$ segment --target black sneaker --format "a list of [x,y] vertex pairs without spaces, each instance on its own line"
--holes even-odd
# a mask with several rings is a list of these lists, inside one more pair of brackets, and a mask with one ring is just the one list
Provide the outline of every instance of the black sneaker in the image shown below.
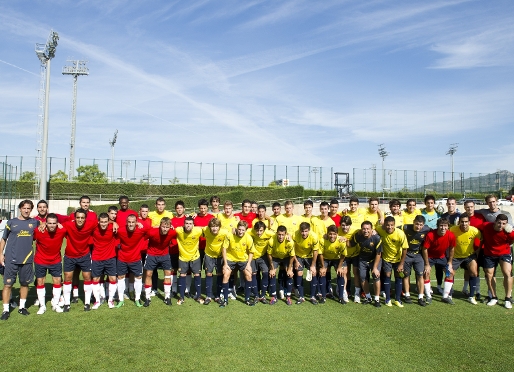
[[[145,300],[143,304],[144,307],[149,307],[151,302],[150,298],[145,298]],[[163,301],[166,302],[166,299]],[[169,300],[168,298],[167,300]]]
[[422,298],[418,298],[418,305],[424,307],[427,305],[424,299]]
[[444,303],[451,305],[455,305],[455,304],[450,297],[446,297],[446,298],[443,297],[441,301]]
[[268,302],[266,298],[267,297],[262,296],[264,297],[259,298],[259,301],[264,304],[268,304]]
[[404,300],[403,302],[407,304],[412,304],[413,302],[410,296],[406,296],[405,295]]
[[305,303],[305,298],[303,297],[301,297],[297,299],[296,304],[299,305],[303,303],[304,301]]
[[18,311],[19,314],[26,316],[30,315],[30,314],[26,308],[19,308]]
[[10,315],[9,311],[4,311],[1,316],[0,319],[1,320],[5,320],[9,319]]
[[84,311],[88,312],[89,311],[91,310],[90,305],[91,304],[88,304],[84,305]]
[[335,298],[334,297],[334,296],[332,292],[328,292],[330,293],[327,293],[326,298],[331,299]]
[[319,301],[320,304],[325,304],[326,303],[326,299],[323,297],[321,297],[321,299]]
[[481,300],[481,294],[479,293],[478,292],[475,296],[475,300],[478,302],[482,301]]
[[245,304],[249,306],[255,306],[256,303],[254,303],[256,302],[250,299],[249,299],[245,301]]
[[71,303],[78,303],[79,302],[79,298],[78,297],[74,297],[71,299]]
[[342,298],[341,297],[338,301],[339,303],[343,305],[347,304],[347,302]]
[[64,305],[63,308],[63,312],[69,312],[70,310],[70,305]]
[[[165,298],[163,301],[165,305],[170,306],[172,306],[171,298]],[[148,301],[148,305],[146,305],[147,301],[146,300],[144,304],[143,305],[143,306],[148,307],[150,303],[149,299]]]
[[186,292],[185,295],[186,298],[191,298],[191,296],[189,292]]
[[225,301],[220,301],[219,306],[220,308],[224,308],[228,306],[228,301],[224,300]]
[[209,305],[211,302],[212,301],[211,298],[207,297],[204,301],[204,305]]
[[310,300],[311,304],[316,305],[318,305],[318,301],[315,297],[311,297]]
[[374,307],[378,307],[377,308],[381,307],[381,305],[380,300],[374,300],[373,303]]
[[366,299],[362,300],[362,305],[365,305],[372,304],[373,300],[370,298],[364,298]]

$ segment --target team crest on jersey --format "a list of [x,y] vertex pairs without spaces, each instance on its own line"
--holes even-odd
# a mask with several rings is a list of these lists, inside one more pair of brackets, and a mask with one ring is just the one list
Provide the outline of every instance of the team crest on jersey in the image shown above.
[[32,228],[34,226],[32,225],[34,224],[30,223],[28,224],[29,228]]
[[371,246],[369,247],[373,247],[374,245],[374,244],[372,241],[369,245]]
[[421,234],[420,237],[423,238],[425,237],[425,234]]

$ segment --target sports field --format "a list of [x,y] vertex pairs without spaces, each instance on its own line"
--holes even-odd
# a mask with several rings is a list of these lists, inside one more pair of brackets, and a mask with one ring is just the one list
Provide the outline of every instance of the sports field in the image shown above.
[[[96,311],[84,312],[81,304],[72,304],[71,312],[58,314],[49,310],[43,315],[36,315],[37,307],[28,308],[32,315],[25,317],[13,311],[9,320],[0,324],[3,336],[0,342],[4,370],[36,370],[40,371],[61,370],[135,370],[197,371],[202,370],[277,370],[281,371],[334,370],[421,370],[512,370],[513,321],[514,313],[500,305],[489,307],[484,304],[474,306],[466,302],[459,291],[462,287],[461,270],[455,281],[455,306],[441,303],[439,295],[434,295],[434,304],[423,308],[415,304],[389,308],[350,303],[344,306],[330,299],[323,305],[305,304],[288,306],[282,301],[273,306],[260,304],[250,308],[240,301],[231,301],[228,307],[221,309],[214,303],[206,306],[187,299],[184,305],[167,307],[155,296],[149,308],[138,308],[129,300],[121,309],[108,309],[105,304]],[[503,299],[502,279],[498,278],[498,298]],[[31,287],[28,304],[32,305],[35,299],[35,289]],[[486,283],[481,281],[481,294],[486,295]],[[52,286],[47,282],[47,299]]]

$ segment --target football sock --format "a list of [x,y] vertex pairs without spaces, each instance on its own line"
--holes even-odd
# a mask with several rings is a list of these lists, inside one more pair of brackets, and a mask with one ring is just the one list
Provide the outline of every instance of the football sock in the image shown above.
[[54,284],[53,287],[52,293],[53,297],[53,301],[55,305],[57,305],[60,299],[61,293],[61,285],[59,284]]
[[118,279],[118,281],[117,285],[119,301],[123,302],[124,301],[124,297],[123,297],[125,290],[126,286],[125,285],[125,278],[121,279]]
[[136,301],[140,300],[142,289],[142,278],[135,278],[134,283],[135,297],[135,301]]
[[185,291],[186,293],[190,293],[192,278],[189,274],[185,276]]
[[443,298],[448,298],[449,295],[453,285],[453,280],[450,280],[448,277],[446,280],[445,278],[444,285]]
[[178,279],[178,290],[180,295],[180,299],[184,299],[185,293],[186,280],[186,276],[182,276],[181,274]]
[[403,282],[402,278],[396,278],[395,276],[395,298],[397,301],[401,301],[401,294],[402,290]]
[[[163,283],[164,292],[165,296],[165,299],[170,298],[171,292],[171,282],[167,283]],[[165,276],[164,279],[167,280],[171,280],[171,276]]]
[[113,301],[113,299],[117,289],[117,282],[115,281],[111,282],[109,282],[109,291],[108,289],[109,295],[109,301]]
[[315,297],[318,292],[318,278],[315,274],[312,278],[310,285],[310,293],[311,297]]
[[424,288],[425,294],[427,298],[431,298],[431,292],[430,294],[431,288],[431,284],[429,279],[424,281]]
[[343,296],[345,289],[345,278],[342,276],[337,276],[337,284],[338,288],[339,298],[343,298]]
[[207,275],[205,278],[206,291],[206,295],[208,298],[212,298],[213,296],[212,287],[213,283],[213,279],[212,275]]
[[327,293],[327,291],[326,284],[327,280],[326,276],[323,276],[319,278],[319,286],[321,293],[322,297],[325,298]]
[[95,302],[100,302],[100,287],[101,287],[99,283],[97,282],[93,282],[91,285],[93,295],[95,299]]
[[222,277],[221,275],[217,275],[216,280],[217,290],[216,297],[220,297],[221,295],[223,285],[222,281]]
[[36,287],[37,296],[40,304],[40,306],[45,306],[45,297],[46,293],[45,286],[43,285],[39,286],[38,284]]
[[152,285],[151,284],[149,285],[145,284],[144,289],[145,287],[145,297],[146,299],[150,299],[152,289]]
[[470,293],[470,297],[473,297],[475,295],[476,289],[476,284],[477,278],[475,277],[470,276],[469,279]]
[[273,277],[269,279],[269,291],[271,296],[276,297],[276,277]]
[[471,280],[471,276],[468,281],[464,281],[463,290],[463,291],[467,291],[469,286],[470,286],[471,282],[470,284]]
[[258,297],[259,296],[257,282],[258,282],[257,277],[257,273],[253,274],[252,273],[251,290],[252,294],[254,297]]
[[77,285],[73,285],[73,297],[79,297],[79,292],[78,287]]
[[195,277],[194,275],[195,293],[195,297],[198,298],[201,296],[201,277],[200,275],[196,275]]
[[261,281],[260,286],[261,290],[260,297],[265,297],[268,286],[269,280],[269,274],[266,272],[264,272]]
[[72,288],[72,283],[70,282],[64,282],[63,288],[64,304],[66,305],[70,305],[70,300]]
[[389,302],[390,300],[390,290],[391,284],[390,282],[391,278],[387,276],[384,276],[383,285],[386,298],[386,302]]
[[298,275],[296,278],[296,288],[298,289],[299,295],[300,297],[304,297],[303,279],[303,277],[302,275]]
[[251,293],[251,285],[252,281],[250,280],[251,281],[246,281],[244,282],[245,286],[244,285],[245,293],[245,301],[249,301]]
[[[293,283],[293,278],[286,277],[286,296],[291,296],[292,289]],[[303,292],[303,287],[302,290]]]
[[90,281],[84,281],[83,286],[85,299],[84,302],[86,305],[90,304],[91,297],[92,293],[92,282]]
[[20,309],[25,308],[26,300],[27,299],[20,299],[19,303],[19,307]]

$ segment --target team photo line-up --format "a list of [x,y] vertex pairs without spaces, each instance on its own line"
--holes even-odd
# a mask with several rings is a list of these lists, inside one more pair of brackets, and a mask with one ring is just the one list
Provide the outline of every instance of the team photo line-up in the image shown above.
[[[172,304],[172,298],[177,297],[177,306],[192,297],[198,303],[207,305],[214,301],[222,308],[241,291],[246,305],[253,306],[259,303],[274,305],[281,299],[288,305],[301,304],[307,300],[314,305],[326,303],[327,297],[346,305],[349,301],[381,307],[381,294],[385,305],[403,308],[405,303],[413,304],[410,294],[410,274],[414,270],[419,306],[432,304],[431,269],[435,267],[438,291],[443,303],[453,305],[454,274],[461,267],[464,271],[463,293],[469,303],[475,305],[480,301],[480,267],[484,272],[489,294],[483,301],[489,306],[497,305],[495,272],[499,265],[504,278],[505,308],[512,309],[512,258],[511,245],[514,241],[511,215],[498,209],[495,195],[485,197],[488,208],[475,211],[474,201],[464,202],[465,213],[459,213],[454,197],[446,200],[447,211],[430,194],[424,200],[425,207],[418,210],[415,199],[408,199],[404,210],[397,199],[390,200],[387,214],[380,210],[378,199],[370,197],[367,208],[360,207],[358,198],[350,198],[349,207],[340,212],[338,199],[320,203],[318,216],[313,215],[314,202],[304,201],[304,215],[294,215],[294,203],[286,201],[283,206],[273,202],[271,215],[267,214],[265,206],[248,200],[243,200],[241,212],[234,213],[233,202],[225,201],[220,211],[220,198],[215,196],[198,201],[198,212],[186,216],[183,201],[175,202],[175,213],[168,211],[163,197],[157,198],[154,212],[144,203],[138,212],[129,208],[129,197],[120,196],[119,204],[98,215],[90,209],[90,197],[81,196],[79,208],[68,216],[48,212],[48,203],[42,199],[37,205],[37,215],[31,217],[34,204],[29,199],[19,202],[19,216],[7,222],[0,244],[0,268],[4,283],[2,320],[9,319],[11,307],[17,307],[20,315],[29,315],[26,302],[30,284],[35,280],[37,315],[46,312],[46,278],[49,273],[53,283],[51,309],[57,312],[70,312],[71,304],[78,302],[79,274],[83,277],[84,311],[96,310],[106,301],[108,308],[120,308],[130,300],[138,307],[148,307],[158,293],[167,306]],[[158,291],[158,268],[164,271],[163,296]],[[19,280],[19,305],[12,298],[12,287]],[[205,275],[205,296],[202,295],[202,269]],[[391,278],[394,272],[394,299],[391,298]],[[310,283],[309,297],[304,290],[304,280]],[[336,277],[336,286],[332,289],[332,267]],[[60,253],[65,239],[64,259]]]

